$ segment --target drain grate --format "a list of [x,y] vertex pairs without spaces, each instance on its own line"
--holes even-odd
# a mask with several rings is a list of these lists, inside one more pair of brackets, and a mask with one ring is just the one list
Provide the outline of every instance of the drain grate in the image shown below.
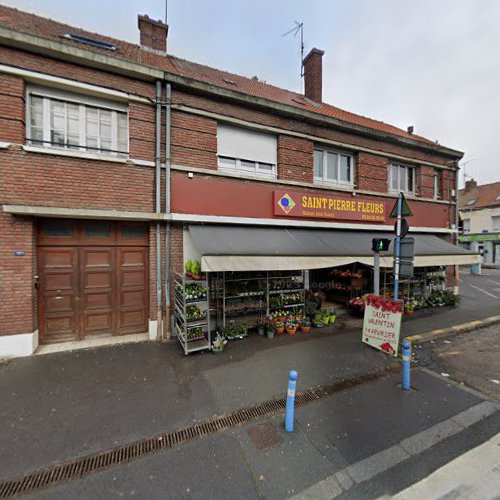
[[[253,420],[272,415],[284,410],[286,406],[286,398],[280,398],[261,403],[252,407],[245,408],[173,431],[123,445],[113,449],[85,456],[66,463],[29,473],[23,477],[0,482],[0,499],[34,491],[68,481],[82,478],[90,474],[113,466],[127,463],[150,454],[169,449],[198,438],[217,433]],[[296,406],[302,406],[343,390],[367,383],[398,372],[400,368],[396,365],[362,375],[319,386],[296,395]]]

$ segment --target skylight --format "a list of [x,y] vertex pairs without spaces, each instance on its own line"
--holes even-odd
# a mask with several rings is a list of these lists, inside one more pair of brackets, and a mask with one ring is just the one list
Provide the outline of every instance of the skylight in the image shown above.
[[82,43],[103,49],[115,51],[118,48],[114,45],[103,41],[93,39],[83,36],[71,32],[67,32],[64,36],[66,38]]
[[471,199],[466,202],[466,206],[470,206],[476,203],[476,199]]
[[500,201],[500,195],[497,195],[495,199],[495,201]]
[[227,78],[223,78],[223,81],[229,84],[233,85],[237,85],[235,81]]

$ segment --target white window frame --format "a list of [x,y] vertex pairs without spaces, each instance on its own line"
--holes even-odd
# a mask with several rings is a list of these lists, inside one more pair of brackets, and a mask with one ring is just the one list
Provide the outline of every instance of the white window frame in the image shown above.
[[[412,195],[416,195],[416,175],[417,167],[413,166],[396,163],[389,163],[388,187],[388,191],[393,193],[397,193],[401,192]],[[412,180],[413,190],[409,190],[407,184],[402,190],[400,179],[401,175],[400,173],[403,168],[406,172],[406,179],[408,179],[408,172],[411,172]],[[398,179],[397,184],[398,188],[396,189],[392,188],[393,182],[393,167],[398,167]]]
[[433,182],[433,191],[434,189],[433,196],[436,201],[437,200],[441,199],[441,195],[440,182],[442,173],[438,170],[436,170],[434,175]]
[[491,219],[491,223],[492,231],[495,232],[500,232],[500,216],[492,216]]
[[[222,155],[218,155],[218,169],[222,171],[237,174],[245,174],[257,177],[270,178],[277,178],[277,169],[275,164],[258,162],[241,158],[236,158]],[[229,166],[220,161],[225,159],[234,161],[234,166]],[[246,167],[242,165],[242,162],[250,163],[253,167]],[[263,165],[267,165],[272,167],[271,170],[262,168]]]
[[[322,175],[317,177],[314,172],[314,183],[319,184],[336,186],[347,186],[354,187],[355,169],[354,155],[352,153],[340,150],[315,146],[313,152],[313,173],[314,171],[314,152],[322,152]],[[347,181],[339,179],[339,162],[341,155],[350,158],[350,179]],[[335,154],[336,156],[335,168],[337,175],[337,179],[331,179],[327,177],[327,171],[328,153]]]
[[[61,90],[36,86],[27,87],[26,112],[26,140],[29,145],[53,149],[69,151],[81,151],[97,155],[129,158],[130,134],[128,104],[100,99],[90,96],[77,94]],[[51,99],[78,105],[79,109],[79,146],[75,146],[51,144],[50,107]],[[86,121],[86,111],[88,107],[111,111],[111,150],[88,149],[86,143]],[[31,137],[31,96],[42,98],[43,114],[43,123],[42,128],[43,138],[41,143]],[[118,113],[124,113],[126,117],[127,128],[126,141],[126,151],[118,151]]]

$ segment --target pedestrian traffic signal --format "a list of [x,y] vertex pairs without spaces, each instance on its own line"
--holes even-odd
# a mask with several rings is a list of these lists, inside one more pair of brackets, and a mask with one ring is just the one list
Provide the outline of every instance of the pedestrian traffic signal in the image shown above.
[[390,244],[391,239],[385,238],[373,238],[372,241],[372,252],[388,251]]

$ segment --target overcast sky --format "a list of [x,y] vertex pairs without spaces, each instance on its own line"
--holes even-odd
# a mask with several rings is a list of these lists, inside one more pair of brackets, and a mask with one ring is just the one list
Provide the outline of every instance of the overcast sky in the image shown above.
[[[299,39],[280,36],[294,26],[294,20],[304,23],[305,52],[314,47],[325,49],[323,95],[324,101],[348,110],[405,128],[414,124],[416,133],[465,152],[466,172],[482,183],[500,181],[496,150],[500,126],[500,0],[178,0],[168,0],[168,20],[170,27],[167,51],[177,56],[247,76],[257,75],[269,83],[301,92]],[[0,0],[6,4],[101,33],[138,43],[137,13],[164,19],[165,0],[87,0],[78,2],[65,0]]]

